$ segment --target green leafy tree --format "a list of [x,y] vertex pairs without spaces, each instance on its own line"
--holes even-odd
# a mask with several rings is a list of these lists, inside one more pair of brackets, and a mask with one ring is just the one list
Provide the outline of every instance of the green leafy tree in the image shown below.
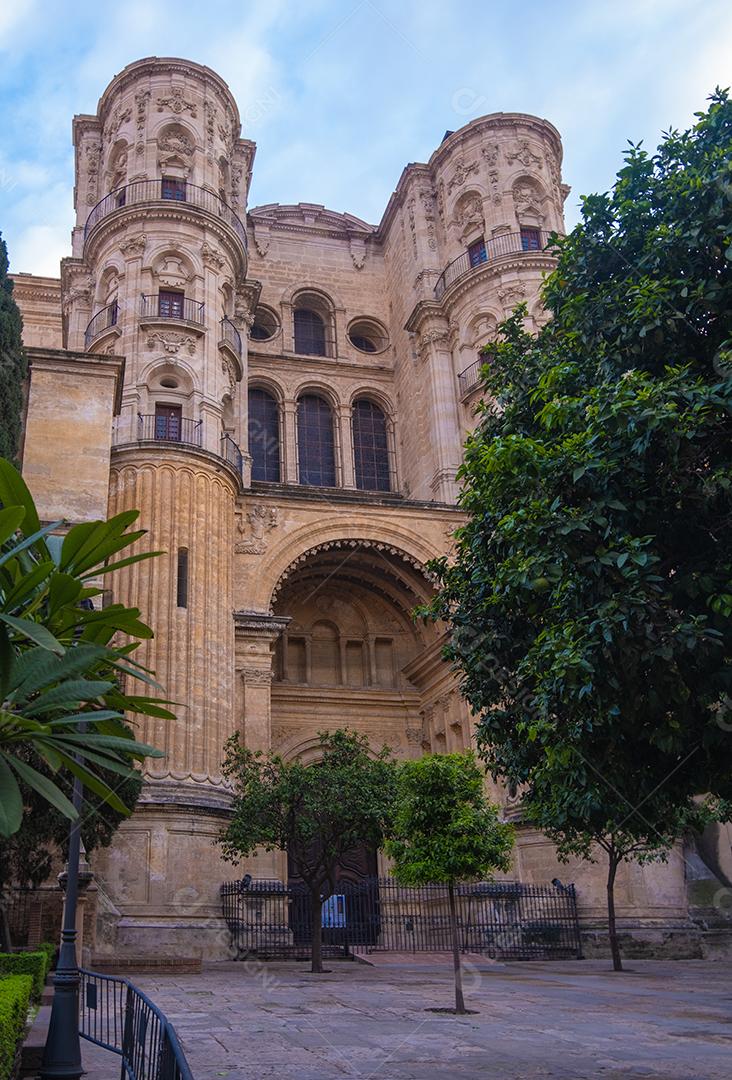
[[254,752],[243,746],[237,733],[227,741],[223,773],[232,782],[234,795],[231,820],[220,837],[224,857],[234,863],[255,853],[257,849],[286,851],[291,867],[309,889],[312,921],[311,942],[312,972],[322,972],[322,902],[326,885],[333,892],[338,861],[361,844],[377,849],[388,827],[395,790],[395,767],[385,746],[376,757],[370,752],[367,737],[344,729],[320,733],[320,759],[309,766],[297,760],[287,762],[278,755]]
[[465,881],[486,880],[495,870],[508,871],[514,836],[511,825],[499,822],[498,809],[487,800],[484,791],[484,776],[472,753],[428,754],[419,759],[402,763],[398,769],[396,810],[390,835],[386,843],[386,852],[394,859],[394,874],[403,884],[415,886],[435,883],[447,885],[454,968],[456,1014],[465,1014],[455,894],[456,885]]
[[5,243],[0,237],[0,455],[12,459],[16,457],[20,437],[23,396],[23,383],[26,373],[26,365],[22,347],[22,317],[13,296],[13,282],[8,275],[8,255]]
[[[609,922],[614,929],[613,886],[619,861],[663,857],[685,831],[728,816],[732,777],[728,768],[732,663],[732,107],[726,92],[717,91],[691,131],[668,133],[654,156],[632,145],[612,191],[583,199],[582,222],[567,238],[554,241],[559,263],[544,285],[544,300],[553,318],[535,338],[523,332],[521,309],[502,328],[502,339],[485,353],[485,398],[476,432],[467,442],[461,503],[470,518],[458,535],[455,561],[435,564],[442,588],[428,614],[446,619],[452,632],[448,654],[457,665],[465,695],[478,716],[480,749],[494,775],[526,788],[525,813],[555,837],[563,854],[605,850],[608,857]],[[621,961],[613,933],[614,966]]]
[[[161,753],[135,739],[124,717],[132,722],[136,714],[173,718],[159,698],[122,689],[121,679],[142,681],[147,689],[161,690],[149,673],[130,656],[141,640],[153,633],[140,619],[138,610],[114,603],[95,610],[92,600],[102,592],[97,582],[106,574],[157,553],[143,553],[109,561],[144,535],[144,531],[127,531],[139,514],[131,510],[106,521],[76,525],[60,536],[61,521],[41,527],[36,508],[23,479],[8,461],[0,460],[0,730],[0,836],[12,836],[23,822],[22,783],[69,819],[77,816],[70,801],[53,778],[61,769],[80,779],[86,789],[123,816],[130,812],[112,786],[99,775],[98,768],[119,776],[118,784],[135,778],[135,762]],[[118,633],[131,640],[118,644]]]

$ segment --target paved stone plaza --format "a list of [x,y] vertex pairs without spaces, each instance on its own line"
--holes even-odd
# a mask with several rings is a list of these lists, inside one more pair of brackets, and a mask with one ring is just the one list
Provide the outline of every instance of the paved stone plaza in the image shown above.
[[[452,1004],[451,970],[446,956],[414,962],[388,960],[374,967],[333,961],[329,975],[311,976],[304,964],[221,964],[209,967],[199,976],[140,976],[134,979],[166,1012],[182,1038],[195,1080],[327,1080],[349,1077],[365,1080],[492,1080],[656,1078],[660,1080],[727,1080],[732,1073],[732,965],[724,962],[631,962],[627,973],[615,976],[604,961],[491,965],[474,957],[465,976],[467,1003],[478,1013],[461,1019],[424,1010]],[[88,1080],[105,1080],[118,1075],[116,1058],[84,1044]]]

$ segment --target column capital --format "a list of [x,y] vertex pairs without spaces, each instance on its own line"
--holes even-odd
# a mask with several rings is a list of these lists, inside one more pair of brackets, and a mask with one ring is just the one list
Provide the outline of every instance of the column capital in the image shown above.
[[277,616],[266,613],[242,610],[233,612],[236,637],[255,638],[274,640],[281,635],[292,619],[286,616]]

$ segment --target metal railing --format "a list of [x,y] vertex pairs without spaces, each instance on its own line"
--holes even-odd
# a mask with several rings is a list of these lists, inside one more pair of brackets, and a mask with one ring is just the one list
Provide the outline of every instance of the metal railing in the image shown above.
[[201,447],[202,443],[202,421],[179,417],[173,420],[153,414],[138,414],[137,441],[159,441]]
[[194,1080],[174,1028],[165,1015],[149,998],[125,978],[105,975],[80,969],[79,1016],[81,1037],[118,1055],[122,1060],[121,1077],[130,1080]]
[[84,237],[85,241],[98,223],[117,210],[134,205],[157,202],[176,202],[201,209],[223,221],[235,232],[246,251],[247,239],[245,226],[234,210],[216,193],[205,188],[185,182],[181,185],[171,185],[163,179],[135,181],[112,191],[95,205],[88,216],[84,229]]
[[159,319],[190,322],[200,325],[204,325],[204,315],[205,305],[184,297],[177,298],[173,301],[164,293],[157,293],[153,294],[141,294],[141,317]]
[[506,233],[485,241],[485,258],[477,258],[468,251],[464,252],[445,267],[434,288],[435,299],[440,300],[450,285],[472,271],[476,270],[490,262],[503,256],[521,253],[532,254],[544,251],[552,233],[541,230],[533,230],[530,237],[519,232]]
[[242,357],[242,340],[238,329],[228,317],[224,316],[221,320],[221,325],[222,339],[231,347],[238,357]]
[[[517,960],[581,958],[581,944],[574,886],[535,885],[507,882],[485,882],[457,886],[456,895],[460,944],[463,951],[484,953],[492,957]],[[368,878],[356,884],[341,882],[323,904],[322,935],[324,953],[346,955],[353,951],[449,952],[452,946],[447,887],[439,885],[408,888],[390,879]],[[238,958],[255,955],[305,958],[311,954],[311,897],[305,886],[271,881],[226,882],[221,889],[223,913]]]
[[243,465],[243,456],[240,447],[236,443],[228,434],[224,434],[221,439],[221,457],[231,465],[232,465],[240,476],[242,475]]
[[458,374],[458,380],[460,396],[465,397],[481,383],[481,373],[486,361],[480,358],[479,360],[470,365]]
[[85,349],[88,349],[93,340],[103,332],[117,324],[119,309],[117,300],[103,308],[93,316],[86,328],[84,337]]

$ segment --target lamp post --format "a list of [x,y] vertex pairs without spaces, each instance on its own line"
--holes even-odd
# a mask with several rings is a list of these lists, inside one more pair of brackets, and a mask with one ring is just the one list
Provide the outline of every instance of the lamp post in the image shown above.
[[81,811],[83,800],[83,784],[77,776],[74,780],[72,802],[78,816],[72,821],[69,832],[68,869],[60,952],[53,980],[54,993],[49,1027],[40,1070],[40,1080],[78,1080],[83,1074],[79,1030],[79,995],[80,977],[76,953],[76,923],[79,877]]

